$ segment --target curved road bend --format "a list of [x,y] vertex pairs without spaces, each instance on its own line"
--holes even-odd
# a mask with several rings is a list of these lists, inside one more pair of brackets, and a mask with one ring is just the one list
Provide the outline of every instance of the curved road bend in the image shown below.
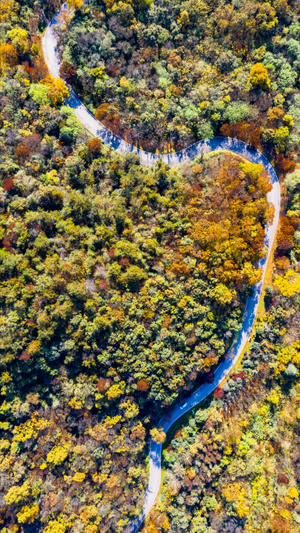
[[[271,165],[261,153],[250,151],[245,144],[240,141],[225,138],[221,140],[216,138],[206,142],[205,146],[213,146],[212,150],[225,149],[230,150],[243,156],[252,162],[262,164],[267,172],[269,173],[272,185],[272,189],[267,196],[268,201],[274,205],[275,209],[274,219],[272,224],[266,228],[264,241],[268,251],[266,256],[258,262],[258,267],[262,269],[262,280],[254,287],[254,293],[252,297],[248,297],[243,317],[242,328],[230,351],[228,358],[219,365],[214,373],[215,377],[213,383],[206,383],[199,387],[186,401],[183,406],[179,403],[159,421],[158,427],[166,433],[175,422],[185,413],[205,399],[223,380],[234,366],[241,354],[251,333],[257,312],[267,265],[276,233],[280,210],[280,189],[276,173]],[[150,444],[149,471],[149,481],[144,500],[143,510],[139,518],[129,526],[125,533],[135,533],[139,528],[152,507],[156,499],[159,492],[161,480],[161,468],[162,444],[158,444],[151,439]]]
[[[143,151],[131,145],[110,131],[91,114],[75,94],[72,88],[68,85],[70,97],[64,102],[74,110],[78,119],[87,130],[114,149],[122,153],[135,152],[140,158],[141,164],[146,166],[153,165],[159,158],[171,166],[176,166],[192,160],[200,154],[218,150],[227,150],[239,155],[256,164],[261,164],[268,173],[272,184],[272,189],[267,195],[267,200],[275,206],[275,213],[273,222],[265,231],[265,245],[268,251],[266,256],[258,262],[258,267],[262,269],[262,280],[255,286],[253,296],[247,299],[241,330],[230,351],[229,357],[217,367],[213,384],[206,383],[199,387],[186,401],[182,406],[180,402],[166,415],[160,421],[158,426],[166,433],[175,422],[185,413],[205,399],[222,381],[228,374],[242,353],[251,332],[257,312],[267,265],[276,233],[280,210],[280,189],[277,176],[272,166],[262,153],[253,149],[245,143],[236,139],[220,137],[200,141],[176,153],[164,154],[155,154]],[[135,533],[139,528],[152,507],[159,492],[161,480],[161,467],[162,445],[150,440],[149,481],[145,494],[143,510],[139,518],[126,528],[126,533]],[[62,9],[67,9],[66,2],[52,19],[47,28],[42,40],[44,56],[50,73],[54,76],[59,77],[60,61],[57,49],[57,35],[54,28],[60,24],[59,17]]]

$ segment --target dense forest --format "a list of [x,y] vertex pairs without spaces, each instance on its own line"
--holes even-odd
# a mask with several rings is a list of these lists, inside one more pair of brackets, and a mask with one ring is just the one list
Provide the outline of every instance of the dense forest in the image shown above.
[[296,89],[300,71],[300,48],[299,3],[294,0],[251,1],[247,0],[186,0],[158,0],[152,3],[147,0],[118,1],[108,0],[91,0],[62,26],[61,38],[62,76],[71,83],[90,110],[108,127],[131,142],[146,149],[160,152],[180,149],[200,139],[208,138],[220,132],[263,147],[274,156],[276,148],[283,153],[288,144],[290,149],[297,145],[295,131],[300,132],[300,102]]
[[[59,1],[3,0],[0,4],[0,376],[0,521],[2,533],[121,533],[141,510],[148,477],[147,463],[149,436],[159,441],[165,438],[155,428],[161,415],[205,381],[213,379],[213,367],[225,357],[240,328],[246,298],[261,275],[256,263],[264,254],[264,228],[273,218],[273,209],[265,199],[271,185],[264,169],[228,152],[215,152],[173,169],[160,162],[147,169],[134,154],[122,156],[86,132],[64,100],[70,94],[63,80],[49,76],[42,54],[41,37],[46,22],[60,6]],[[282,181],[284,204],[273,265],[259,318],[243,361],[221,388],[167,437],[164,453],[164,481],[160,500],[144,530],[148,533],[160,531],[221,532],[299,532],[300,514],[298,495],[300,488],[299,419],[300,189],[298,150],[300,127],[300,96],[297,86],[300,69],[300,40],[299,7],[294,2],[181,2],[90,2],[83,6],[73,0],[70,4],[78,8],[61,29],[62,76],[79,93],[91,111],[114,131],[149,149],[174,149],[215,133],[238,137],[259,146],[271,160]]]
[[[174,430],[165,445],[164,458],[165,474],[161,498],[150,524],[144,531],[152,533],[163,530],[172,532],[185,531],[192,533],[222,533],[269,531],[276,533],[297,533],[300,529],[300,455],[299,451],[300,387],[299,375],[300,361],[300,342],[299,338],[300,322],[300,273],[291,266],[286,255],[278,258],[277,265],[279,270],[272,285],[267,286],[265,293],[265,311],[261,313],[244,358],[223,386],[215,390],[214,395],[205,405],[186,418],[185,423]],[[299,218],[300,171],[287,177],[285,184],[288,190],[288,218]],[[300,233],[297,229],[289,246],[289,255],[295,267],[300,257]]]

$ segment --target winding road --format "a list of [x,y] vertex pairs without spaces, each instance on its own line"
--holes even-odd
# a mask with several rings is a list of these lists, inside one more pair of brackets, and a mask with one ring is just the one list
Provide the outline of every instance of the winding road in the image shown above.
[[[87,130],[112,148],[122,153],[135,152],[139,157],[142,165],[149,166],[161,159],[172,167],[192,160],[200,154],[218,150],[227,150],[239,155],[253,163],[262,165],[269,175],[272,186],[272,190],[267,195],[267,200],[275,206],[274,220],[266,229],[264,238],[267,251],[266,256],[258,262],[258,266],[262,271],[261,281],[255,286],[253,296],[248,297],[242,323],[242,328],[229,353],[227,359],[220,364],[215,371],[215,378],[213,382],[201,385],[182,405],[182,402],[173,407],[171,411],[160,420],[158,426],[166,433],[175,422],[185,413],[205,399],[223,380],[234,366],[241,354],[251,333],[257,312],[268,262],[271,252],[276,233],[280,210],[280,188],[277,176],[272,166],[263,154],[243,142],[236,139],[221,137],[217,137],[200,141],[176,153],[160,154],[149,153],[129,144],[109,130],[92,115],[77,97],[72,88],[68,85],[70,97],[64,102],[73,109],[78,119]],[[152,507],[159,492],[161,480],[161,469],[162,445],[150,440],[149,481],[144,500],[143,510],[139,517],[127,527],[126,533],[135,533],[139,528]],[[57,49],[58,36],[55,30],[60,24],[60,17],[62,10],[68,11],[66,2],[56,14],[48,25],[42,40],[43,52],[50,74],[59,78],[60,60]]]

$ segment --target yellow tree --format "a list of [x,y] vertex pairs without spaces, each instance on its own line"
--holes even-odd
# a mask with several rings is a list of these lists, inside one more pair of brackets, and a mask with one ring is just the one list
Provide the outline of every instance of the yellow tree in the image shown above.
[[162,431],[157,429],[158,428],[155,428],[150,431],[150,433],[152,438],[155,442],[159,443],[159,444],[164,442],[166,438],[166,434]]
[[257,63],[251,68],[249,76],[249,81],[252,88],[258,88],[266,90],[270,88],[270,79],[268,75],[268,70],[264,67],[262,63]]
[[83,4],[83,0],[68,0],[68,8],[71,10],[76,10],[80,9]]
[[190,20],[189,17],[189,13],[185,10],[183,10],[180,14],[179,19],[178,17],[177,21],[179,25],[183,31],[186,29],[189,24]]
[[9,66],[13,66],[17,64],[18,55],[16,50],[12,44],[3,44],[1,45],[0,46],[0,63],[1,71],[4,67]]
[[17,15],[19,7],[19,4],[13,0],[0,0],[0,21],[3,22],[9,22],[11,23],[12,18]]
[[64,99],[69,97],[69,92],[64,82],[59,78],[54,77],[49,74],[46,78],[42,79],[39,83],[46,86],[48,90],[48,97],[50,98],[51,102],[55,106],[63,102]]
[[11,40],[14,47],[20,54],[24,54],[28,49],[28,33],[25,29],[19,28],[14,28],[8,31],[8,35]]

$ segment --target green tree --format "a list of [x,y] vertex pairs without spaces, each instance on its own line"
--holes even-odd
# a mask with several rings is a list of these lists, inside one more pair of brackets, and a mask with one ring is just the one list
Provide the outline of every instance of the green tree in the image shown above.
[[228,105],[223,114],[223,121],[227,121],[231,124],[234,124],[242,121],[249,116],[249,108],[247,103],[245,102],[235,102],[229,105]]

